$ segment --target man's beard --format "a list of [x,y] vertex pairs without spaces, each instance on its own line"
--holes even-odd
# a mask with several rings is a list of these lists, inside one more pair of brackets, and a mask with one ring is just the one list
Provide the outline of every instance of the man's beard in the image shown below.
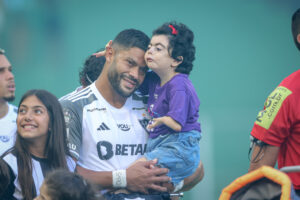
[[[109,71],[108,74],[108,78],[110,82],[110,83],[116,92],[121,96],[125,98],[126,98],[130,97],[139,86],[139,82],[135,79],[127,75],[123,74],[118,74],[115,70],[113,71]],[[135,82],[136,86],[134,90],[131,91],[133,92],[127,92],[122,89],[120,85],[122,77],[123,78],[125,77],[130,80]]]
[[12,96],[8,97],[3,97],[4,100],[8,102],[14,101],[15,97],[13,94]]

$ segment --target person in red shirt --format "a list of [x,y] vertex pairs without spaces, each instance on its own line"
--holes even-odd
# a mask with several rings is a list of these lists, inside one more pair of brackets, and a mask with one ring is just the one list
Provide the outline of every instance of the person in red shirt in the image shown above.
[[[264,105],[264,109],[259,112],[251,132],[253,151],[250,164],[249,171],[252,171],[264,165],[268,165],[274,167],[277,160],[278,164],[278,168],[289,166],[300,165],[300,69],[287,77],[282,81],[268,97]],[[293,14],[292,21],[292,31],[295,43],[298,49],[300,50],[300,8]],[[290,173],[288,174],[293,184],[297,194],[300,195],[300,172],[296,173]]]

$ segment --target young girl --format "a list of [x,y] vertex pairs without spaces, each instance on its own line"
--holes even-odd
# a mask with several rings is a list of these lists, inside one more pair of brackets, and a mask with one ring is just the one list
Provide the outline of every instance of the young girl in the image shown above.
[[175,191],[180,190],[183,184],[183,179],[193,174],[199,164],[200,158],[199,141],[201,137],[201,132],[200,125],[198,121],[198,114],[200,102],[198,98],[195,90],[188,76],[193,67],[193,61],[195,57],[195,48],[193,44],[194,34],[186,25],[174,23],[165,23],[160,27],[153,31],[153,35],[145,56],[146,63],[152,72],[148,73],[140,90],[144,94],[149,93],[148,105],[148,109],[151,119],[148,126],[149,136],[145,158],[148,160],[158,159],[158,165],[169,169],[168,177],[170,175]]
[[40,188],[40,195],[33,200],[98,200],[105,199],[101,195],[97,193],[94,187],[79,175],[65,170],[55,170],[48,174]]
[[30,90],[22,96],[18,109],[17,122],[17,136],[16,141],[12,149],[3,154],[3,158],[9,168],[13,172],[10,179],[14,187],[5,191],[5,194],[14,194],[7,199],[19,199],[32,200],[37,194],[45,176],[49,171],[60,168],[74,170],[75,164],[69,155],[69,154],[66,142],[66,129],[62,109],[56,97],[50,93],[44,90]]

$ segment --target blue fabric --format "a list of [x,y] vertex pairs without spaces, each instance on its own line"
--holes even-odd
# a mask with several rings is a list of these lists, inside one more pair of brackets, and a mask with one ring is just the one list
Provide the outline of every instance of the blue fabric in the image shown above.
[[291,200],[300,200],[300,196],[299,195],[300,191],[299,190],[295,190],[293,186],[293,184],[290,185],[292,185],[291,190]]
[[148,138],[147,148],[146,152],[144,156],[149,160],[158,159],[158,166],[170,169],[167,175],[172,178],[171,182],[176,186],[180,181],[194,173],[198,166],[200,161],[200,151],[199,142],[201,138],[201,133],[197,131],[192,131],[186,132],[175,133],[164,135],[160,135],[155,138]]
[[157,194],[148,194],[150,195],[136,193],[128,194],[118,193],[120,194],[114,194],[107,192],[109,193],[104,194],[105,199],[110,200],[118,200],[131,199],[148,200],[171,200],[170,197],[171,196],[167,193]]

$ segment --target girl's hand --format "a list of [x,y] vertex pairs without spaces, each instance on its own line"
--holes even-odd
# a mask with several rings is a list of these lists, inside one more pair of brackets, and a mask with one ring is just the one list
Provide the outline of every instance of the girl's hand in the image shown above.
[[[106,50],[102,50],[104,51],[99,51],[99,52],[92,54],[97,57],[105,56]],[[112,40],[111,40],[106,44],[105,49],[110,48],[112,44]]]
[[153,118],[151,122],[148,124],[147,129],[153,131],[153,128],[158,126],[162,124],[166,125],[167,126],[177,132],[180,132],[182,128],[182,126],[177,122],[170,117],[168,116],[162,116],[164,117],[154,118]]
[[148,124],[147,129],[151,130],[152,129],[162,124],[163,124],[163,122],[162,117],[158,118],[154,118],[150,121],[152,122]]

